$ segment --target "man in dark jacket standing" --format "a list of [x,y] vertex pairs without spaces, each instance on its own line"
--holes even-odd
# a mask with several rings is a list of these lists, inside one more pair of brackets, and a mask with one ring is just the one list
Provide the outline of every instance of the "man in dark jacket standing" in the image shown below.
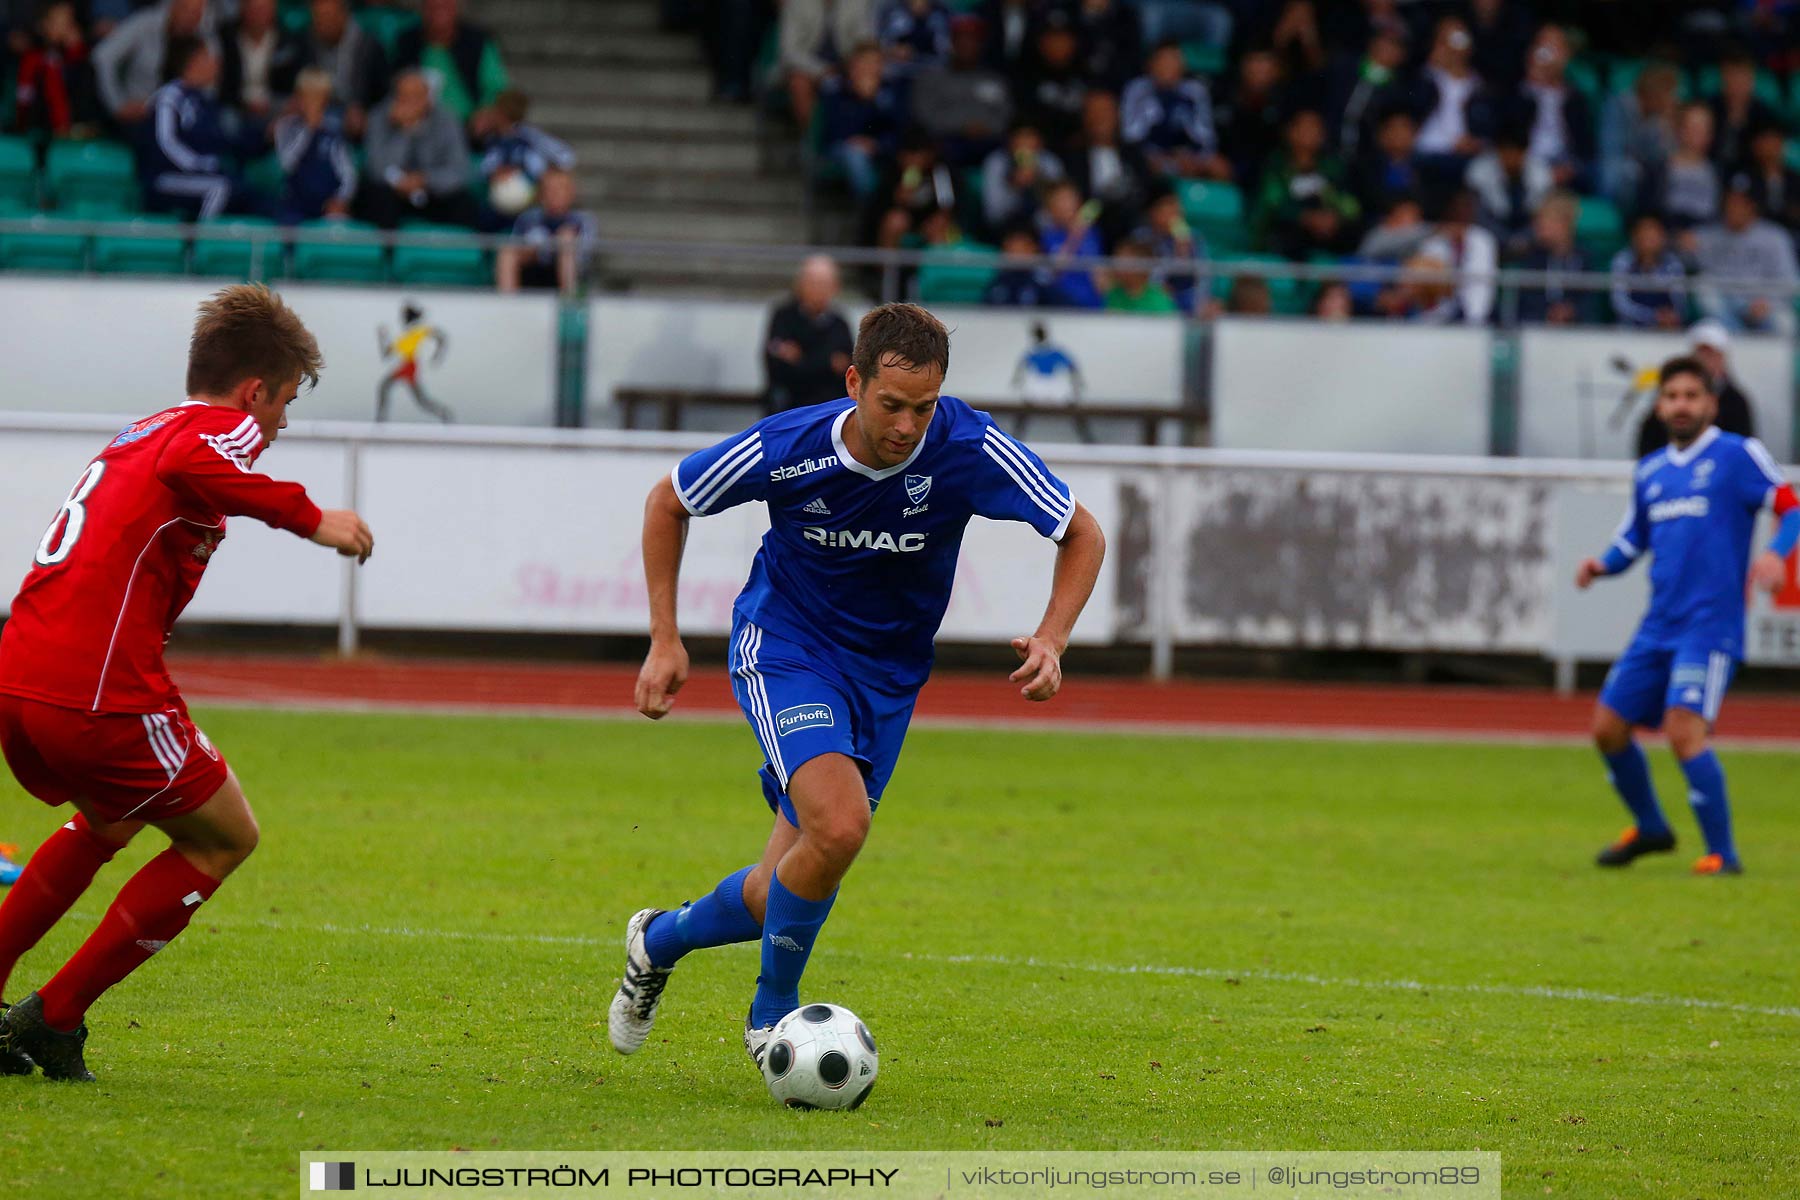
[[845,395],[845,371],[849,364],[854,341],[849,322],[832,306],[839,292],[839,273],[834,260],[820,254],[804,261],[796,277],[793,297],[772,310],[763,348],[767,383],[766,406],[771,413],[833,400]]

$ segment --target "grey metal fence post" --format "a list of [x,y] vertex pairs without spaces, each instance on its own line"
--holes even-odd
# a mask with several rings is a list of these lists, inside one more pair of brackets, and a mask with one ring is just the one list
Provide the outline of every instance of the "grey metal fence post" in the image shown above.
[[[360,565],[353,559],[347,558],[343,561],[338,636],[338,653],[344,657],[354,656],[359,648],[358,601]],[[353,438],[345,443],[345,504],[354,511],[359,505],[362,444]]]
[[1151,623],[1151,674],[1156,680],[1165,681],[1172,677],[1175,633],[1175,618],[1179,596],[1179,577],[1175,567],[1176,544],[1174,515],[1176,467],[1172,462],[1164,462],[1157,467],[1154,509],[1151,522],[1151,575],[1148,595]]

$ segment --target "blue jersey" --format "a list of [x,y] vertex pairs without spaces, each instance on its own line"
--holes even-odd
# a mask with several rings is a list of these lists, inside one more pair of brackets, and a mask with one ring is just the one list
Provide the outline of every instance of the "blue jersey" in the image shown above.
[[879,471],[852,458],[842,433],[855,405],[849,398],[777,413],[732,438],[683,459],[672,474],[676,494],[692,516],[710,515],[749,501],[766,501],[771,523],[734,611],[740,619],[833,656],[854,673],[899,688],[917,688],[930,672],[935,634],[948,606],[963,532],[971,516],[1027,522],[1045,536],[1060,541],[1075,511],[1069,488],[1031,451],[1001,432],[986,413],[944,395],[912,457]]
[[1755,523],[1761,509],[1770,505],[1786,481],[1762,443],[1710,427],[1684,451],[1667,447],[1642,459],[1636,470],[1631,505],[1608,552],[1609,566],[1625,567],[1646,551],[1651,552],[1651,600],[1638,636],[1668,647],[1703,634],[1734,657],[1742,656],[1746,603],[1746,582]]

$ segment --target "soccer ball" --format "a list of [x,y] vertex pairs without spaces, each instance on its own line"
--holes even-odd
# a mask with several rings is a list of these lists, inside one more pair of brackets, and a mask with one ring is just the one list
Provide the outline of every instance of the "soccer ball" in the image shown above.
[[499,175],[491,183],[489,197],[492,207],[501,214],[512,216],[522,213],[535,199],[536,190],[530,178],[523,171],[513,170]]
[[828,1004],[808,1004],[785,1016],[773,1029],[764,1059],[764,1077],[772,1095],[789,1107],[809,1109],[853,1109],[864,1103],[874,1085],[878,1069],[876,1042],[863,1022],[845,1007]]

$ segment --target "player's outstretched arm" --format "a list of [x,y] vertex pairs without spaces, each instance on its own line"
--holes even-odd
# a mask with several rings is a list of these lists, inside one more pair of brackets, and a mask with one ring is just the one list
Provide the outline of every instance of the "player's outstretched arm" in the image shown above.
[[1058,548],[1049,603],[1036,631],[1028,637],[1016,638],[1011,643],[1022,664],[1009,678],[1020,686],[1022,696],[1031,701],[1047,701],[1059,692],[1062,680],[1060,657],[1066,649],[1075,623],[1095,587],[1105,554],[1105,536],[1096,518],[1079,501]]
[[323,510],[318,527],[309,537],[310,541],[337,550],[340,555],[357,558],[359,564],[367,561],[372,553],[374,541],[370,529],[356,512],[349,510]]
[[689,658],[679,634],[677,619],[677,595],[679,571],[690,518],[669,477],[663,477],[651,491],[646,501],[642,539],[642,555],[647,581],[650,615],[651,645],[635,687],[635,705],[642,714],[654,720],[666,716],[688,676]]

